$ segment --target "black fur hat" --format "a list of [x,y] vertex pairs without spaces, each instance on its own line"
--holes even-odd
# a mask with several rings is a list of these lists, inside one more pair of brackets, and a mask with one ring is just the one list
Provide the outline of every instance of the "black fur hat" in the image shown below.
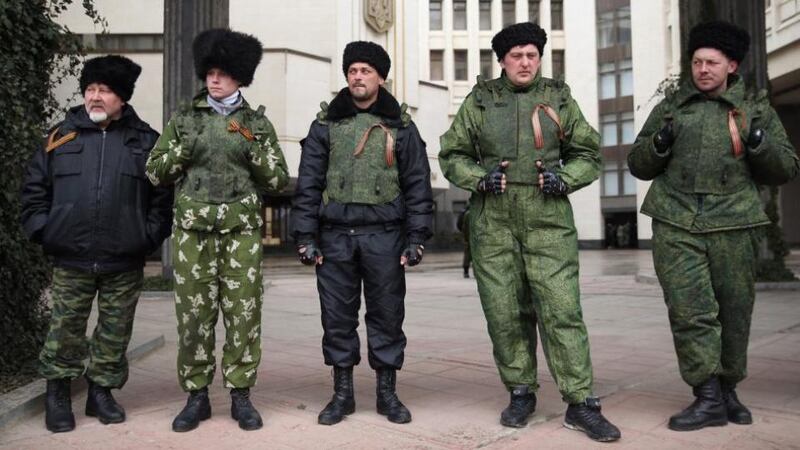
[[79,84],[82,94],[85,93],[87,87],[93,83],[101,83],[106,85],[125,102],[129,101],[134,91],[135,83],[141,72],[141,67],[130,59],[119,55],[108,55],[89,59],[84,64],[79,80]]
[[201,81],[205,81],[207,72],[213,68],[221,69],[243,86],[248,86],[253,82],[254,73],[262,58],[263,48],[261,42],[253,36],[247,34],[219,28],[206,30],[197,35],[193,42],[193,51],[195,71],[197,76]]
[[750,43],[750,34],[745,30],[728,22],[718,21],[713,21],[697,25],[691,29],[688,42],[688,57],[691,59],[698,48],[713,48],[718,50],[725,54],[730,59],[740,62],[744,59],[749,49]]
[[391,65],[391,61],[389,56],[385,50],[379,45],[375,43],[367,41],[355,41],[347,44],[344,50],[342,67],[345,77],[351,64],[358,62],[366,63],[373,67],[384,80],[387,78]]
[[497,56],[498,61],[502,60],[503,58],[514,46],[532,44],[539,50],[540,55],[542,55],[547,39],[547,33],[537,24],[529,22],[524,22],[511,25],[503,29],[494,36],[492,40],[492,48]]

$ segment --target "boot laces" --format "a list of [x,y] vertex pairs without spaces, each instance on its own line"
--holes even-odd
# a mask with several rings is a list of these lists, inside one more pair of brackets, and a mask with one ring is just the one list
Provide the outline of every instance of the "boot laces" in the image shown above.
[[529,404],[530,400],[528,395],[524,395],[520,396],[511,396],[510,409],[515,412],[526,412]]
[[237,406],[242,407],[251,407],[251,403],[249,398],[250,394],[249,390],[241,389],[233,389],[233,393],[232,397],[233,401]]

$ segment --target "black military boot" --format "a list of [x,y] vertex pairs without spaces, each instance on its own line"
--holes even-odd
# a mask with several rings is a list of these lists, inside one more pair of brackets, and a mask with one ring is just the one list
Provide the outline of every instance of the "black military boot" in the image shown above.
[[718,379],[715,375],[699,386],[693,388],[693,393],[697,399],[691,405],[678,414],[674,415],[670,418],[668,427],[673,430],[678,431],[686,431],[697,430],[709,426],[723,426],[728,424],[728,415],[722,395],[721,387]]
[[100,422],[104,424],[125,422],[126,416],[123,407],[116,402],[111,393],[111,389],[106,387],[101,386],[95,383],[87,377],[87,381],[89,386],[85,411],[86,416],[97,417]]
[[186,432],[194,429],[198,427],[200,421],[206,420],[211,417],[211,409],[207,387],[203,387],[202,389],[190,391],[186,405],[173,421],[172,426],[173,431],[178,432]]
[[601,408],[598,397],[588,397],[583,403],[573,404],[569,405],[565,415],[564,426],[570,429],[584,432],[590,438],[596,441],[603,442],[611,442],[620,439],[621,435],[620,430],[606,419],[601,413]]
[[379,369],[376,371],[377,379],[377,385],[376,392],[377,400],[376,404],[378,413],[386,416],[390,422],[401,424],[410,422],[412,419],[410,411],[406,408],[396,395],[396,369]]
[[510,394],[510,403],[508,407],[502,411],[500,418],[501,424],[508,427],[523,428],[527,423],[528,417],[534,413],[536,405],[536,397],[534,393],[530,392],[528,386],[524,385],[520,385],[513,388]]
[[466,278],[470,278],[469,271],[469,269],[468,268],[464,268],[463,273],[463,277]]
[[75,427],[75,421],[71,406],[71,380],[67,378],[59,379],[47,380],[45,404],[46,412],[46,429],[54,433],[72,431]]
[[735,391],[735,385],[722,384],[722,395],[726,410],[728,421],[736,424],[745,425],[753,424],[752,415],[748,408],[740,402]]
[[334,394],[331,400],[318,416],[318,423],[324,425],[332,425],[340,422],[347,415],[352,414],[355,410],[353,379],[353,367],[334,367]]
[[231,415],[233,419],[237,420],[240,428],[248,431],[260,429],[263,425],[262,418],[250,401],[250,392],[249,388],[235,388],[231,390],[231,397],[232,401],[231,408]]

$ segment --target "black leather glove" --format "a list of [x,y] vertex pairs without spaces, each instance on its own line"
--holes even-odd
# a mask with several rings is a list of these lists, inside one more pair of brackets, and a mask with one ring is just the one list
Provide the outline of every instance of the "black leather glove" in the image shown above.
[[307,243],[298,245],[297,249],[301,264],[302,263],[305,265],[313,265],[317,263],[317,258],[323,256],[321,250],[319,249],[314,241],[312,241]]
[[558,175],[548,170],[545,170],[541,173],[543,177],[543,181],[542,192],[547,195],[565,195],[568,191],[568,187]]
[[653,142],[656,149],[658,153],[665,153],[672,145],[675,139],[672,120],[670,120],[655,134]]
[[752,128],[747,139],[746,143],[749,148],[754,149],[761,145],[764,140],[766,135],[766,131],[761,128]]
[[409,266],[414,266],[418,264],[422,261],[423,257],[424,247],[422,244],[417,244],[411,243],[404,249],[401,255],[406,258],[406,264]]
[[496,166],[478,182],[477,189],[480,192],[484,192],[493,193],[497,195],[501,194],[505,191],[502,186],[502,181],[505,174],[504,172],[506,167],[502,164]]

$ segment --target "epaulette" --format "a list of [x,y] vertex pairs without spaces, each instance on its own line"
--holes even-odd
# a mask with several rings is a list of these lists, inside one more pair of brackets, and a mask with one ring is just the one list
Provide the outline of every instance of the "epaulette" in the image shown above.
[[46,153],[48,153],[62,145],[73,140],[77,137],[78,133],[75,131],[66,134],[57,139],[55,138],[61,127],[57,127],[49,134],[47,144],[45,148]]
[[407,112],[408,108],[408,104],[404,103],[400,105],[400,110],[401,112],[400,117],[402,124],[404,128],[409,126],[411,124],[412,120],[412,119],[411,115]]
[[329,105],[328,103],[324,101],[320,103],[320,111],[318,112],[316,117],[319,122],[323,124],[327,124],[327,118]]

